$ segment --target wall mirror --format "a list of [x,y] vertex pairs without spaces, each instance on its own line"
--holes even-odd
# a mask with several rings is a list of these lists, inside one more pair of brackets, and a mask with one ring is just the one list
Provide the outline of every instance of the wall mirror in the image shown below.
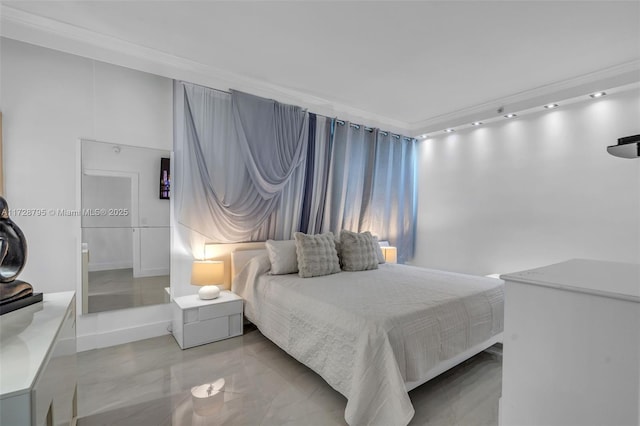
[[81,144],[81,165],[82,307],[83,313],[94,313],[164,303],[169,301],[166,289],[170,286],[170,202],[167,195],[170,178],[166,167],[170,151],[83,140]]

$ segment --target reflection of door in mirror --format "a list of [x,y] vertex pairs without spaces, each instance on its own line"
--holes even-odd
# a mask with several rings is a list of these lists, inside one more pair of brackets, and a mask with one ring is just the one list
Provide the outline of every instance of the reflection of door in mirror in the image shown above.
[[83,313],[91,313],[163,303],[167,301],[165,288],[169,287],[169,246],[170,242],[169,219],[169,201],[159,199],[157,179],[161,158],[169,156],[166,151],[117,145],[91,141],[82,141],[82,163],[81,192],[83,259]]

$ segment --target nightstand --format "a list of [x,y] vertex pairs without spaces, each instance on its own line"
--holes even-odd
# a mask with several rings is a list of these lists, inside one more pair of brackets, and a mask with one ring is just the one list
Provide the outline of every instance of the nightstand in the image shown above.
[[243,299],[230,291],[222,291],[218,298],[210,300],[201,300],[197,294],[179,297],[175,298],[172,303],[173,319],[173,334],[180,347],[184,349],[221,340],[243,334]]

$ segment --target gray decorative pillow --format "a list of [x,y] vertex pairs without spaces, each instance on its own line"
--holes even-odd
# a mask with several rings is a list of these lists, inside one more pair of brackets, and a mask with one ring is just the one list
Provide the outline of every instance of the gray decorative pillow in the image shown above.
[[318,276],[327,275],[340,272],[340,265],[334,241],[334,235],[330,232],[324,234],[314,235],[308,235],[297,231],[294,235],[296,248],[299,276],[304,278]]
[[271,274],[275,275],[295,273],[298,272],[297,256],[296,251],[296,245],[294,240],[287,240],[281,241],[271,240],[267,240],[265,245],[268,253],[271,265]]
[[342,269],[346,271],[360,271],[364,270],[377,269],[379,260],[378,255],[379,248],[370,232],[358,233],[343,230],[340,235],[341,249],[341,259]]

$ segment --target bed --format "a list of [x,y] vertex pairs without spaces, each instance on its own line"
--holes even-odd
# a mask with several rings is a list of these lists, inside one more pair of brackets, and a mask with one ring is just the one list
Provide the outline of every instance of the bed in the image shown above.
[[316,372],[331,386],[347,398],[345,420],[349,424],[407,425],[415,413],[407,392],[502,340],[504,299],[502,280],[394,264],[381,264],[378,269],[358,272],[345,272],[313,278],[300,278],[297,274],[269,275],[270,263],[265,250],[235,251],[232,255],[233,291],[245,299],[245,316],[268,338],[290,355]]

